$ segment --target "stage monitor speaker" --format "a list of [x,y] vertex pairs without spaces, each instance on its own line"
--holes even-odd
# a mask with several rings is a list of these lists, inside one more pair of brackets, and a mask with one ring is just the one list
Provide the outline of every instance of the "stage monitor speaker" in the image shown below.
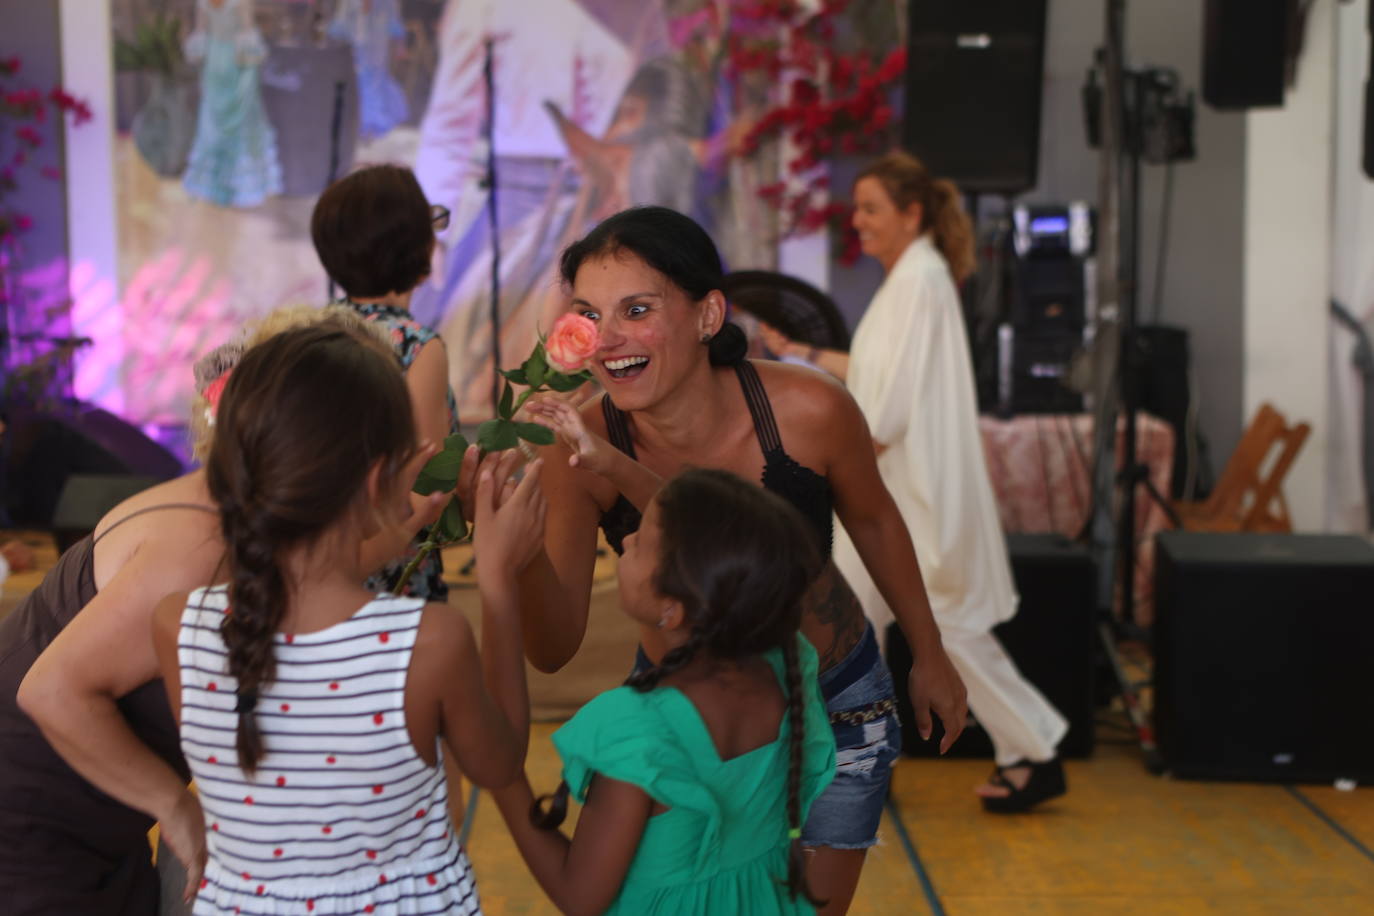
[[[1007,537],[1013,575],[1020,601],[1017,615],[993,631],[1020,671],[1069,721],[1069,730],[1059,746],[1061,756],[1084,757],[1091,755],[1095,740],[1095,706],[1093,698],[1095,646],[1094,628],[1096,567],[1086,547],[1054,534],[1012,534]],[[894,623],[887,634],[887,660],[894,676],[904,752],[913,756],[936,756],[943,730],[937,718],[931,741],[920,741],[906,684],[912,662],[909,646]],[[949,752],[952,757],[992,757],[992,743],[972,714],[964,732]]]
[[73,474],[67,477],[54,512],[52,526],[55,532],[59,552],[64,551],[81,538],[93,532],[102,517],[122,501],[160,482],[158,478],[131,474]]
[[1157,540],[1154,642],[1154,720],[1159,749],[1167,768],[1178,777],[1328,783],[1341,777],[1374,782],[1374,694],[1368,683],[1369,660],[1374,659],[1374,544],[1355,536],[1165,532]]
[[183,473],[183,466],[168,450],[125,421],[102,409],[83,404],[62,413],[17,412],[7,420],[4,472],[4,502],[12,525],[41,528],[51,526],[66,481],[73,475],[130,475],[165,480]]
[[1282,106],[1284,99],[1287,48],[1290,24],[1295,0],[1206,0],[1204,17],[1202,93],[1206,102],[1219,110]]
[[965,191],[1011,194],[1030,189],[1037,183],[1047,0],[912,0],[909,6],[908,50],[902,142],[938,176],[951,178]]

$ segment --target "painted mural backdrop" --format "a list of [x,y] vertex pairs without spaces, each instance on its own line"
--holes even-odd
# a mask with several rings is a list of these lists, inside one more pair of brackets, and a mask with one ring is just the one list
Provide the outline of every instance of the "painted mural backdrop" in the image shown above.
[[414,296],[413,311],[445,336],[462,415],[478,420],[487,414],[493,363],[491,190],[487,172],[496,172],[500,350],[517,358],[564,305],[553,268],[559,251],[598,220],[631,204],[663,204],[693,215],[714,235],[731,269],[773,267],[780,228],[803,212],[779,205],[780,178],[806,180],[817,153],[800,132],[819,137],[834,118],[854,122],[856,137],[878,137],[861,119],[888,117],[871,84],[857,101],[826,103],[817,81],[839,87],[865,74],[832,56],[846,38],[829,24],[834,12],[859,8],[878,40],[872,61],[900,43],[893,0],[228,0],[111,0],[115,35],[120,296],[109,348],[131,420],[177,423],[187,410],[190,363],[254,317],[286,302],[324,303],[329,291],[307,235],[311,207],[328,180],[366,162],[397,162],[413,166],[430,200],[448,206],[454,215],[437,248],[432,275]]
[[[113,0],[118,128],[116,163],[120,272],[115,373],[127,395],[123,409],[136,422],[179,422],[188,408],[190,362],[256,316],[286,302],[323,303],[329,291],[310,244],[307,225],[314,200],[329,179],[363,163],[387,161],[413,165],[431,201],[449,206],[455,216],[439,244],[430,281],[416,293],[415,312],[444,333],[464,414],[486,412],[492,349],[488,151],[494,149],[501,255],[502,350],[519,355],[562,304],[552,268],[558,250],[606,215],[632,203],[661,203],[692,213],[713,229],[734,266],[769,266],[775,250],[772,208],[761,202],[756,188],[770,179],[760,164],[730,156],[731,146],[768,93],[722,77],[722,36],[730,18],[727,4],[630,0],[315,0]],[[487,142],[487,65],[494,99],[494,146]]]

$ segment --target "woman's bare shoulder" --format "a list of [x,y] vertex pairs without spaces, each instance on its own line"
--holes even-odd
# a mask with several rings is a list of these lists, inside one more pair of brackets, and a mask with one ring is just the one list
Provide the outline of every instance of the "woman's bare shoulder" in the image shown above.
[[828,373],[811,367],[770,360],[751,361],[757,371],[779,422],[827,422],[858,408],[842,382]]

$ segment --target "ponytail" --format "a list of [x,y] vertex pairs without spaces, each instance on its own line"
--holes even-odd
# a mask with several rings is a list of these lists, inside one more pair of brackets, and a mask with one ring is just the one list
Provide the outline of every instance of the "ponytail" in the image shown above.
[[925,222],[932,234],[935,245],[944,257],[956,284],[961,284],[973,273],[975,266],[975,242],[971,217],[964,209],[961,195],[956,185],[949,179],[941,178],[933,181],[931,187],[931,205],[925,217]]
[[945,178],[935,178],[919,159],[905,151],[892,151],[873,162],[858,173],[855,182],[870,177],[880,182],[889,197],[899,211],[905,211],[914,204],[922,207],[922,232],[929,231],[936,247],[945,259],[955,284],[961,284],[973,273],[975,266],[975,241],[972,220],[963,207],[962,196],[954,182]]

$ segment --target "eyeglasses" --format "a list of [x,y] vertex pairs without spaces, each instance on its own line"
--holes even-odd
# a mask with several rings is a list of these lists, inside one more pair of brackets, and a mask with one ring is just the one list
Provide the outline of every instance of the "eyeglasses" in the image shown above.
[[430,214],[433,227],[436,232],[440,232],[444,231],[449,227],[450,221],[450,210],[446,207],[440,204],[434,204],[430,206]]

